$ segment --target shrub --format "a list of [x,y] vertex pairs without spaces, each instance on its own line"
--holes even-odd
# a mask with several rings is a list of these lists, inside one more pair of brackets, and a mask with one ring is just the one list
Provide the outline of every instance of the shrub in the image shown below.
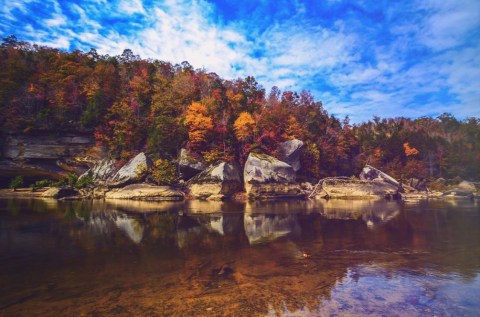
[[174,184],[177,180],[176,173],[176,166],[172,163],[166,160],[158,159],[160,160],[155,161],[151,171],[152,177],[154,181],[158,184],[163,185],[170,185]]
[[76,174],[72,173],[68,173],[67,180],[68,185],[73,186],[75,186],[78,180],[78,176]]
[[23,177],[21,176],[17,176],[13,178],[9,185],[9,187],[15,191],[18,188],[22,186],[23,186]]
[[85,177],[78,178],[78,179],[75,184],[74,187],[78,189],[89,187],[92,187],[94,184],[93,177],[91,176],[83,176]]
[[139,181],[143,179],[146,175],[148,171],[148,168],[146,164],[140,164],[136,167],[135,171],[135,175],[138,182]]

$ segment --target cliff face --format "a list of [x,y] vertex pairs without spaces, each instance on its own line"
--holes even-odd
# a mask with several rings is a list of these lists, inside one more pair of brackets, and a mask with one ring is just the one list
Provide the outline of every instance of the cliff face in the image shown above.
[[55,133],[41,132],[43,133],[25,134],[16,133],[4,134],[1,138],[0,173],[0,182],[3,184],[13,177],[19,175],[29,178],[54,178],[58,179],[66,176],[68,172],[73,172],[78,174],[84,172],[94,161],[102,156],[103,152],[102,148],[95,145],[93,137],[90,133]]

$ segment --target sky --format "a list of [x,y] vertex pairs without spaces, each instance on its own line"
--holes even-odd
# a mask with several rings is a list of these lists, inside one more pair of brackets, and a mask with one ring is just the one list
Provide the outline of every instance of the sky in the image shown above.
[[242,78],[251,75],[268,91],[274,85],[283,90],[309,90],[324,106],[329,113],[341,118],[348,115],[353,123],[369,120],[375,115],[382,117],[407,117],[436,116],[448,111],[460,119],[468,117],[480,117],[480,0],[345,1],[339,0],[314,1],[254,0],[227,0],[217,1],[195,0],[167,0],[163,1],[141,0],[88,0],[80,1],[58,0],[0,0],[0,36],[16,35],[18,39],[70,51],[76,49],[87,51],[94,47],[100,54],[119,55],[128,48],[142,57],[179,63],[187,61],[196,68],[204,68],[226,79]]

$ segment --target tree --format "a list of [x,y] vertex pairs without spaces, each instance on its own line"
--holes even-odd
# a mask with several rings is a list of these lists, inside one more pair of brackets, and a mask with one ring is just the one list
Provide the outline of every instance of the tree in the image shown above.
[[16,189],[22,186],[23,186],[23,177],[21,176],[17,176],[13,178],[9,185],[10,188],[14,190],[12,191],[16,191]]
[[255,125],[255,121],[251,114],[247,112],[242,112],[237,119],[236,119],[234,123],[234,128],[236,139],[242,142],[245,142],[252,139],[254,137]]
[[188,108],[186,112],[185,120],[185,124],[188,128],[188,133],[190,145],[194,148],[198,148],[207,141],[207,137],[209,133],[213,128],[213,122],[211,117],[207,115],[207,110],[205,106],[197,102],[193,102]]

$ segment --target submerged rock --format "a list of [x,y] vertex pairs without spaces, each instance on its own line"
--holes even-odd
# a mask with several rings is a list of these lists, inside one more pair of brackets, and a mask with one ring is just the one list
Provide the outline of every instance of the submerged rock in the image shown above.
[[162,201],[181,200],[185,199],[183,193],[178,190],[168,186],[157,186],[149,184],[133,184],[119,189],[115,189],[106,193],[105,196],[106,199],[122,199],[143,200]]
[[227,198],[237,192],[242,190],[242,183],[239,171],[236,165],[223,162],[219,164],[211,166],[200,173],[188,181],[187,185],[190,195],[196,198],[205,199],[222,199]]
[[108,179],[108,185],[114,187],[118,187],[122,186],[136,182],[140,182],[145,179],[146,175],[143,171],[145,171],[152,166],[152,161],[145,155],[146,154],[142,152],[133,158],[117,171],[113,176]]
[[441,197],[446,198],[472,198],[474,197],[474,193],[472,191],[457,189],[455,190],[451,190],[444,192],[441,196]]
[[273,198],[290,198],[303,197],[304,193],[299,184],[295,184],[295,171],[290,165],[271,156],[262,154],[250,153],[244,168],[244,178],[246,194],[248,198],[270,199]]
[[283,142],[279,144],[279,150],[282,160],[291,166],[295,172],[299,171],[301,167],[300,159],[301,149],[305,143],[297,139],[294,139]]
[[180,178],[184,180],[188,180],[198,174],[202,171],[206,169],[207,166],[203,160],[194,157],[194,156],[188,149],[182,148],[180,152],[179,160],[178,165],[179,170]]
[[400,187],[400,183],[392,177],[385,173],[369,165],[365,165],[360,175],[359,176],[361,180],[374,181],[382,181],[390,184],[397,187],[398,188]]
[[327,193],[328,197],[333,198],[398,198],[399,194],[399,188],[389,183],[382,181],[354,180],[355,179],[325,179],[322,185],[323,190]]
[[64,188],[50,188],[44,192],[42,193],[42,197],[45,198],[53,198],[57,199],[74,196],[78,194],[78,191],[75,190],[71,188],[66,187]]

